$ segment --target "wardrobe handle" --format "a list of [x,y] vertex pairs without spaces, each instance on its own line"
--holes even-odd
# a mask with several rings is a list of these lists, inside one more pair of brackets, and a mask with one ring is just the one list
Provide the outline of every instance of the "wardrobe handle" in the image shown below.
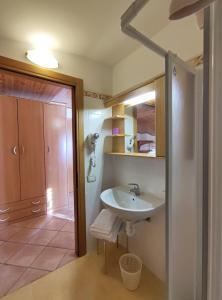
[[10,217],[8,217],[4,219],[0,219],[0,223],[3,223],[7,221],[7,219],[8,221]]
[[21,155],[23,155],[25,151],[25,148],[23,144],[19,147],[21,147]]
[[14,146],[12,149],[12,153],[13,155],[17,155],[17,146]]
[[36,210],[32,210],[33,213],[37,213],[41,211],[41,208],[40,208]]
[[11,208],[6,208],[8,209],[2,210],[0,208],[0,213],[5,213],[9,211],[10,209]]
[[32,203],[34,205],[40,204],[40,200],[38,201],[35,202],[34,200]]

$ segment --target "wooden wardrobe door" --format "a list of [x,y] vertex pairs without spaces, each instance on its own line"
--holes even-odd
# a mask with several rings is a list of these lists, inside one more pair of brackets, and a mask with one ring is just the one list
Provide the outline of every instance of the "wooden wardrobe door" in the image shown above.
[[18,111],[19,131],[20,153],[20,163],[21,185],[21,198],[22,200],[45,195],[45,173],[44,140],[44,127],[43,123],[44,119],[43,112],[43,104],[37,101],[18,99]]
[[67,207],[68,205],[68,192],[67,169],[67,156],[66,150],[67,146],[66,135],[66,108],[65,106],[50,104],[44,104],[44,124],[45,140],[46,154],[45,152],[46,160],[46,177],[47,193],[48,209],[54,210],[58,208]]
[[20,187],[19,164],[18,138],[17,100],[13,97],[4,96],[0,96],[0,203],[18,201],[20,198]]

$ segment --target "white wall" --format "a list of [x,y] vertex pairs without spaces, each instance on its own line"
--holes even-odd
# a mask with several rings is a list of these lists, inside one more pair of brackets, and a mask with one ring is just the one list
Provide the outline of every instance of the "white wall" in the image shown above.
[[[93,98],[86,97],[84,101],[84,126],[85,150],[85,178],[86,212],[87,243],[87,249],[90,250],[95,246],[95,239],[92,238],[89,233],[89,226],[94,220],[98,214],[100,209],[100,195],[102,188],[102,184],[106,184],[106,179],[108,174],[106,170],[109,170],[109,161],[106,161],[106,166],[104,169],[104,152],[106,152],[107,143],[104,142],[107,135],[111,133],[110,125],[105,119],[111,116],[111,109],[104,109],[104,104],[102,100],[97,100]],[[88,135],[96,132],[100,134],[96,147],[96,168],[93,172],[96,176],[96,182],[91,183],[87,183],[87,176],[89,164],[90,155],[88,151],[87,144],[87,139],[86,141]],[[108,176],[109,184],[113,178]]]
[[[111,68],[93,61],[89,59],[76,55],[57,52],[53,54],[58,58],[59,64],[59,69],[55,71],[58,72],[73,76],[80,78],[84,80],[84,89],[100,93],[111,95],[112,93],[112,70]],[[14,41],[8,40],[0,39],[0,55],[24,62],[29,63],[25,56],[25,52],[33,47],[31,45]]]
[[[113,93],[114,95],[136,84],[146,81],[159,74],[164,72],[164,59],[143,46],[134,52],[114,66],[113,71]],[[202,32],[197,27],[195,17],[190,17],[183,20],[171,22],[152,39],[166,50],[170,50],[172,51],[185,60],[187,60],[202,53],[202,42],[203,44]]]

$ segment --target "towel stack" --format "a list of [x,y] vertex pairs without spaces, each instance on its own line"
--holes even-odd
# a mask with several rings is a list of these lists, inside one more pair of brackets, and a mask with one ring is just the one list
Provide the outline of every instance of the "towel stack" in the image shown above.
[[95,238],[105,240],[111,242],[116,242],[117,236],[120,230],[121,226],[122,223],[120,219],[109,210],[107,209],[103,209],[90,227],[90,231],[91,233]]

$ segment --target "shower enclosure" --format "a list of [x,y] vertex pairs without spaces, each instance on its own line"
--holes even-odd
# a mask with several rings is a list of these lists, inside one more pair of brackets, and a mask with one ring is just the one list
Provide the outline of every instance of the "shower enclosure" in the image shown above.
[[[165,59],[166,67],[166,115],[167,141],[166,170],[166,233],[167,247],[166,251],[167,263],[167,272],[168,300],[201,300],[206,299],[206,251],[205,251],[207,239],[206,227],[207,223],[207,198],[206,194],[207,188],[203,183],[204,173],[203,164],[205,152],[203,150],[203,117],[204,113],[203,106],[203,76],[202,71],[197,71],[180,59],[174,54],[165,50],[131,26],[130,23],[149,0],[136,0],[121,17],[121,27],[123,32],[129,36],[137,40],[145,46]],[[209,24],[205,24],[205,38],[207,34],[207,29]],[[205,236],[203,233],[205,229]]]

